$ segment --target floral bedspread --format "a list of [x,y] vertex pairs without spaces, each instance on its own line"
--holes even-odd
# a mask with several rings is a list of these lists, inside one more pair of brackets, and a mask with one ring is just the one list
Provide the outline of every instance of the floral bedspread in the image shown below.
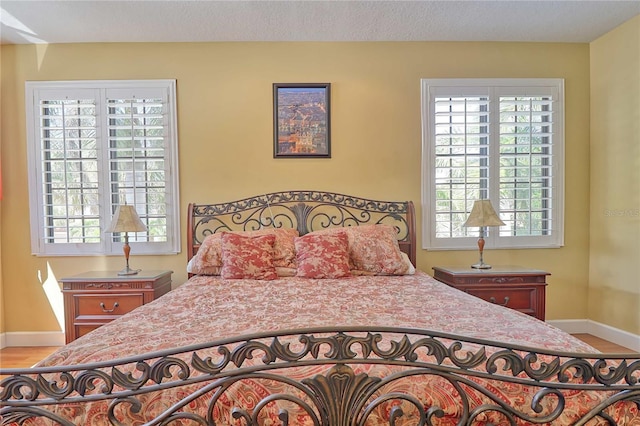
[[[163,349],[208,342],[220,338],[250,333],[308,327],[357,325],[422,328],[515,344],[575,352],[598,352],[585,343],[545,323],[515,311],[488,303],[438,282],[419,270],[415,275],[399,276],[361,276],[339,279],[310,280],[292,277],[269,281],[247,280],[223,280],[218,277],[197,276],[164,296],[68,344],[42,362],[39,366],[87,363],[114,359]],[[242,424],[223,412],[238,402],[256,401],[263,397],[268,383],[258,381],[237,388],[234,395],[220,401],[218,424]],[[448,394],[447,384],[434,381],[429,395],[425,395],[425,404],[443,404],[446,415],[436,423],[446,425],[455,424],[460,410]],[[96,425],[106,424],[106,403],[89,407],[72,406],[65,409],[75,424]],[[146,407],[139,413],[120,413],[124,425],[142,424],[168,405],[161,395],[149,395]],[[488,384],[512,404],[527,404],[520,385],[493,382]],[[579,412],[581,405],[596,397],[583,392],[567,395],[567,417]],[[327,370],[324,365],[296,369],[292,374],[309,377]],[[391,366],[358,365],[353,368],[374,375],[376,370],[398,368]],[[371,416],[369,424],[389,424],[382,413]],[[636,411],[619,415],[629,416],[627,424],[640,424],[640,417]],[[308,419],[294,417],[289,424],[305,424]],[[563,419],[552,424],[571,424],[572,419]],[[417,384],[409,382],[397,386],[412,388]],[[188,409],[206,409],[194,403]],[[278,424],[277,419],[271,423],[268,419],[265,424]]]

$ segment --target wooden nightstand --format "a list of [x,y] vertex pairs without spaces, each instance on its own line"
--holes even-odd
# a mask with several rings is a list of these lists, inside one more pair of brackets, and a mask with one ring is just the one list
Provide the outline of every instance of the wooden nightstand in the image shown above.
[[66,344],[108,322],[113,320],[128,312],[161,296],[171,290],[171,279],[172,271],[144,270],[135,275],[120,276],[114,271],[92,271],[61,279],[63,290],[65,317],[65,328]]
[[490,269],[477,269],[461,267],[434,267],[434,278],[446,284],[471,294],[484,300],[514,309],[532,316],[544,321],[545,317],[545,298],[546,276],[551,274],[541,270],[529,269],[516,266],[495,266]]

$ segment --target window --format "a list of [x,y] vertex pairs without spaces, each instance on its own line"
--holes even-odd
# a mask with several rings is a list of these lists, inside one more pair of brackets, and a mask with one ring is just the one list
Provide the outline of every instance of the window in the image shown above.
[[455,249],[476,248],[480,229],[463,227],[476,199],[489,199],[506,226],[488,228],[485,238],[488,246],[493,248],[558,247],[563,245],[564,87],[563,79],[423,79],[422,86],[423,153],[422,165],[423,249]]
[[179,235],[177,138],[175,80],[143,80],[139,81],[70,81],[26,83],[27,128],[31,237],[32,253],[39,255],[121,254],[124,235],[105,233],[117,206],[124,203],[133,205],[147,228],[147,232],[129,233],[129,241],[137,254],[177,253],[180,246]]

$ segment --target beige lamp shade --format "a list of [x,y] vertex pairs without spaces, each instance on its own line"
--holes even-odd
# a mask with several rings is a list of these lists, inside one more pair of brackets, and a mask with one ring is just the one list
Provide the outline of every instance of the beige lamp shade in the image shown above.
[[114,233],[119,232],[142,232],[147,231],[147,228],[140,219],[133,205],[119,205],[116,210],[111,223],[106,232]]
[[498,226],[506,225],[498,216],[491,203],[487,198],[482,200],[475,200],[472,210],[467,220],[463,225],[465,227],[475,227]]

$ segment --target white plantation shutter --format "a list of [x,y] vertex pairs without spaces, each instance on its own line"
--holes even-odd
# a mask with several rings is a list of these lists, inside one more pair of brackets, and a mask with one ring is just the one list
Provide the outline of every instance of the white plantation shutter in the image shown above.
[[98,155],[96,143],[96,107],[94,99],[56,99],[52,99],[38,101],[38,119],[40,123],[40,150],[42,157],[41,205],[42,209],[44,238],[46,243],[100,243],[100,218],[98,188]]
[[107,109],[108,113],[110,192],[110,197],[114,206],[125,193],[127,203],[135,206],[141,219],[148,227],[147,233],[135,233],[129,236],[130,241],[149,241],[162,242],[167,241],[166,203],[167,193],[165,150],[165,126],[163,112],[163,99],[149,94],[142,98],[121,95],[113,97],[114,93],[108,93]]
[[500,228],[499,232],[500,236],[552,236],[554,229],[554,193],[553,184],[555,179],[554,172],[554,102],[552,96],[503,96],[499,98],[500,108],[500,190],[499,197],[500,215],[506,226]]
[[149,231],[129,234],[129,240],[137,253],[176,253],[179,249],[179,213],[177,207],[177,142],[175,102],[175,81],[167,80],[129,81],[28,82],[26,86],[28,126],[28,156],[34,169],[29,173],[31,210],[32,253],[42,255],[121,254],[123,235],[104,233],[117,206],[122,203],[133,204]]
[[423,125],[423,247],[434,249],[475,248],[480,229],[462,227],[476,199],[490,199],[506,225],[498,228],[488,228],[487,245],[491,247],[557,247],[563,244],[563,81],[558,79],[422,80]]
[[461,227],[475,199],[486,198],[489,172],[488,137],[488,102],[486,97],[435,97],[434,124],[435,136],[434,140],[435,158],[434,168],[435,204],[435,231],[437,238],[453,238],[467,235],[467,228]]

